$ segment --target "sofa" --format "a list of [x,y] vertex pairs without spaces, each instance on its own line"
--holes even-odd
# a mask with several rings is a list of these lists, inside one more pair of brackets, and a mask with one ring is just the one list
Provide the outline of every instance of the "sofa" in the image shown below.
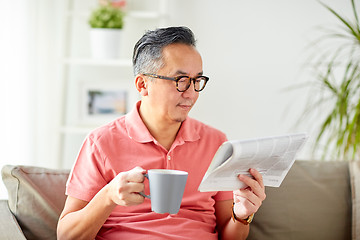
[[[253,240],[301,240],[307,239],[328,240],[344,240],[349,239],[360,240],[360,162],[318,161],[304,161],[297,159],[279,188],[266,188],[267,197],[260,209],[255,215],[254,219],[250,226],[250,233],[248,239]],[[2,168],[2,179],[8,191],[8,200],[0,200],[0,240],[34,239],[38,240],[47,239],[56,239],[56,228],[59,215],[62,210],[66,197],[64,193],[69,170],[63,170],[49,169],[31,166],[15,166],[7,165]]]

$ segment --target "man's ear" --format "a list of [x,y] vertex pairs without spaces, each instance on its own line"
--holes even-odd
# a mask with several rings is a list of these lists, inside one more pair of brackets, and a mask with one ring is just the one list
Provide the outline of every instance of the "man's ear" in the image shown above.
[[135,81],[135,85],[137,90],[141,95],[142,96],[146,96],[148,95],[147,82],[147,78],[144,76],[140,74],[139,73],[136,77]]

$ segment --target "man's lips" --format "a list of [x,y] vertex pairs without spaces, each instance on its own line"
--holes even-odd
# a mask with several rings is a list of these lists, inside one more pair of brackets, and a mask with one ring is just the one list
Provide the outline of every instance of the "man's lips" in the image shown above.
[[182,108],[185,109],[190,109],[192,106],[192,104],[178,104],[177,106]]

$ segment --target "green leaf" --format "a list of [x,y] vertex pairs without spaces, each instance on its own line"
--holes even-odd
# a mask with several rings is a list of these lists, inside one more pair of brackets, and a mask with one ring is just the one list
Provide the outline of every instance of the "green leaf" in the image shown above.
[[125,15],[124,14],[121,9],[112,7],[111,5],[108,5],[104,6],[100,6],[92,12],[92,13],[88,22],[92,28],[111,28],[122,29],[124,24],[124,20],[123,19]]
[[[321,4],[337,17],[351,32],[353,35],[354,36],[360,41],[359,31],[355,31],[356,29],[356,28],[354,29],[352,25],[351,27],[351,23],[350,23],[342,17],[334,10],[325,4],[321,2],[319,3]],[[356,12],[355,9],[354,10],[354,12]],[[354,7],[354,5],[352,6]]]
[[[317,29],[325,33],[307,46],[314,51],[309,57],[309,61],[313,64],[313,70],[320,88],[319,94],[313,95],[318,99],[307,104],[303,116],[299,119],[304,119],[305,116],[315,111],[325,116],[319,127],[314,148],[322,146],[323,152],[322,157],[336,156],[340,159],[360,159],[360,127],[360,37],[359,22],[354,0],[350,0],[353,11],[354,22],[352,22],[342,17],[336,10],[321,2],[319,3],[336,17],[341,25],[337,26],[329,26]],[[322,111],[324,105],[329,111]],[[326,145],[321,145],[324,141]]]

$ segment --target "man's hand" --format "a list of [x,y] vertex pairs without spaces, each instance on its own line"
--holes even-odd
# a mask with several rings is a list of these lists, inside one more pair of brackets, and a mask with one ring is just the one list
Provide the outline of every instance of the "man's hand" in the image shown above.
[[264,184],[263,183],[262,175],[258,171],[254,169],[250,169],[249,172],[254,178],[254,179],[248,176],[244,175],[238,175],[239,180],[246,184],[247,186],[246,188],[233,191],[233,196],[235,205],[234,206],[234,212],[237,218],[242,219],[246,219],[250,215],[256,212],[259,208],[266,197]]
[[147,171],[140,167],[136,167],[131,170],[126,172],[122,172],[117,175],[109,184],[108,193],[110,197],[111,201],[118,205],[124,206],[128,206],[137,205],[143,203],[144,197],[138,193],[144,191],[144,173]]

